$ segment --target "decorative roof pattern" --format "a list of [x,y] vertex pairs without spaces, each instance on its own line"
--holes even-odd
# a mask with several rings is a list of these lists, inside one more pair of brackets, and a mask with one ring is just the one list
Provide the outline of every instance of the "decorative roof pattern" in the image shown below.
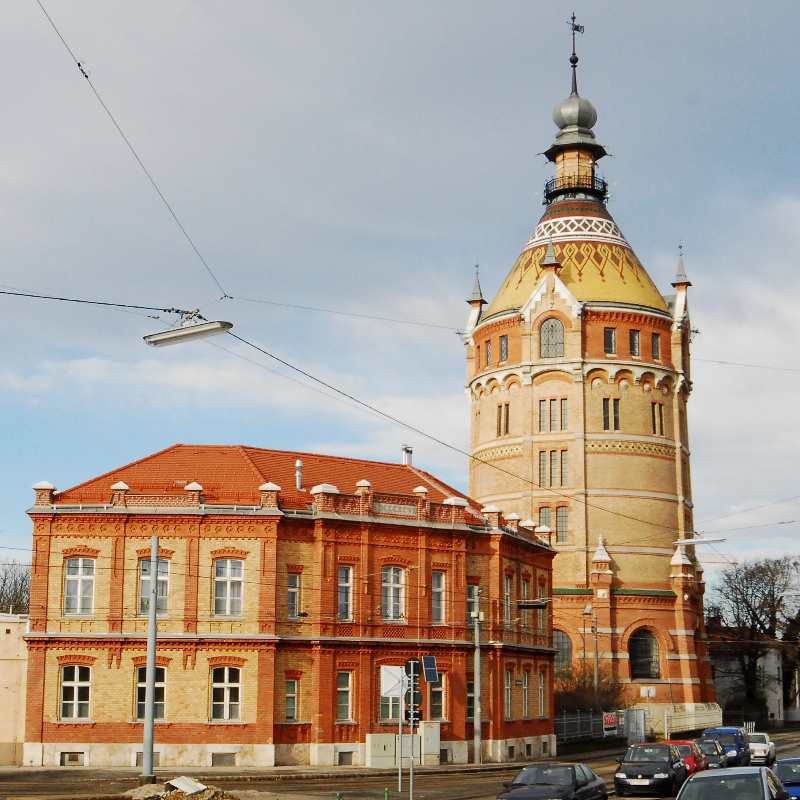
[[578,300],[612,302],[644,306],[663,311],[668,309],[663,297],[602,203],[590,200],[565,199],[554,203],[545,211],[535,230],[483,317],[522,307],[535,290],[542,276],[541,264],[548,244],[552,240],[556,255],[562,267],[559,277]]

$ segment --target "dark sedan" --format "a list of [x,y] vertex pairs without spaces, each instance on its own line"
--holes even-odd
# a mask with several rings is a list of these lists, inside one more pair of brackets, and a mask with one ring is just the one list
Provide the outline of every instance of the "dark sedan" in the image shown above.
[[704,771],[696,774],[686,781],[676,800],[789,800],[789,794],[771,769],[764,767],[738,767],[708,771]]
[[650,795],[657,794],[674,796],[686,779],[688,770],[675,746],[666,744],[641,744],[631,746],[620,761],[614,780],[616,795],[621,796],[628,794],[639,794]]
[[571,764],[552,762],[542,762],[528,765],[522,769],[511,782],[505,783],[503,792],[497,796],[499,800],[606,800],[608,794],[605,781],[584,764]]
[[779,759],[775,764],[774,770],[791,798],[800,798],[800,758],[793,757]]
[[697,741],[697,745],[703,753],[707,756],[709,769],[728,768],[728,756],[724,749],[718,740],[714,739],[701,739]]

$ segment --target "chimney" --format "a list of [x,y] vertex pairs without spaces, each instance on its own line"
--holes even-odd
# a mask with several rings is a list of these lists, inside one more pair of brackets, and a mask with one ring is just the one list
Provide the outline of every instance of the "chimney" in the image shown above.
[[302,491],[303,485],[303,461],[298,458],[295,462],[295,483],[297,491]]
[[402,455],[402,464],[405,466],[412,466],[412,458],[413,450],[412,446],[403,444],[401,447]]
[[53,485],[46,481],[41,481],[33,485],[33,488],[35,492],[35,498],[34,505],[37,506],[49,505],[53,502],[55,490]]

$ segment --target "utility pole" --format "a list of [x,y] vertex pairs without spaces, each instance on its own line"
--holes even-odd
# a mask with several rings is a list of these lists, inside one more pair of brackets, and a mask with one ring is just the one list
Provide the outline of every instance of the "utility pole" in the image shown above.
[[475,610],[473,611],[474,631],[474,653],[473,676],[473,702],[474,710],[473,714],[474,730],[474,763],[482,764],[482,720],[481,697],[481,666],[480,643],[480,605],[481,589],[477,586],[476,593]]
[[599,663],[598,640],[598,630],[597,617],[596,613],[593,613],[592,622],[592,629],[594,637],[594,686],[595,698],[597,698],[599,687]]
[[410,662],[410,672],[411,696],[409,720],[409,724],[411,747],[411,754],[409,774],[409,791],[408,796],[409,800],[413,800],[414,780],[414,733],[415,711],[416,706],[415,697],[416,693],[415,676],[415,666],[418,662],[412,659]]
[[148,609],[147,649],[146,658],[146,680],[144,732],[142,766],[142,772],[139,779],[140,784],[155,783],[155,778],[153,764],[153,743],[155,700],[156,643],[157,635],[157,600],[159,541],[158,536],[153,535],[151,539],[150,570],[150,587]]

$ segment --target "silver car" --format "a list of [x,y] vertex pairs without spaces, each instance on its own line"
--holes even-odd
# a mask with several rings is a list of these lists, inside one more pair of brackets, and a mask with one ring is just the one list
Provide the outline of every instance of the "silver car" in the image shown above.
[[759,732],[748,733],[751,764],[762,764],[769,766],[774,763],[776,757],[774,744],[770,739],[767,733]]

